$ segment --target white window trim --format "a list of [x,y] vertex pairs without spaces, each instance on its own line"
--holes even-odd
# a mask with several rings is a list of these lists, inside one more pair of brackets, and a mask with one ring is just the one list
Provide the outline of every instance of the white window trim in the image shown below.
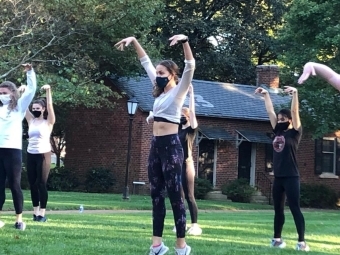
[[336,158],[337,160],[336,153],[336,137],[323,137],[322,139],[324,140],[333,141],[333,150],[332,152],[328,151],[323,151],[322,149],[322,154],[333,154],[333,172],[321,172],[323,173],[319,175],[320,178],[325,179],[336,179],[340,178],[336,175]]

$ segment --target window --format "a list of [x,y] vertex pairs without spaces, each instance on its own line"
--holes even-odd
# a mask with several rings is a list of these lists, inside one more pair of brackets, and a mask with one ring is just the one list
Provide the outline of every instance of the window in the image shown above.
[[319,175],[324,173],[328,173],[336,175],[340,175],[340,138],[334,138],[324,137],[324,138],[316,140],[315,141],[315,174]]

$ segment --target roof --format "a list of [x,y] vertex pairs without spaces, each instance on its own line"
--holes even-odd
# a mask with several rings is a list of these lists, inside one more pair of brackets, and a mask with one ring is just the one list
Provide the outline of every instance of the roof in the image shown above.
[[249,142],[256,143],[265,143],[270,144],[273,142],[265,132],[261,132],[252,130],[236,130],[237,133],[247,141]]
[[218,127],[204,126],[199,126],[199,128],[198,128],[201,134],[206,138],[210,140],[224,140],[231,141],[235,140],[227,131],[223,129]]
[[[268,121],[269,119],[265,107],[263,96],[254,94],[256,86],[207,81],[199,80],[193,80],[192,83],[194,88],[196,107],[196,116],[202,116],[224,118],[243,119],[247,120]],[[147,112],[152,110],[154,99],[152,95],[152,84],[148,77],[138,77],[140,78],[121,79],[116,85],[130,97],[135,96],[139,103],[139,108],[143,111]],[[280,106],[286,104],[291,100],[289,96],[284,96],[280,95],[281,89],[268,89],[269,92],[274,105]],[[185,101],[185,105],[189,105],[189,97],[187,97]]]

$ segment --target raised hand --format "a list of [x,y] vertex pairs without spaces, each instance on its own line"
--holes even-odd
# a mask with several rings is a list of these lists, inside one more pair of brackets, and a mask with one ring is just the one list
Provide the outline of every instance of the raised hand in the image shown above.
[[120,41],[114,45],[118,50],[123,51],[124,49],[124,47],[126,47],[130,44],[135,40],[135,37],[128,37]]
[[261,87],[259,87],[255,90],[255,94],[265,94],[263,95],[268,94],[268,91],[265,89]]
[[178,34],[180,35],[175,35],[168,39],[172,42],[170,42],[170,46],[172,46],[178,43],[179,42],[183,41],[188,40],[188,37],[182,34]]
[[21,65],[24,67],[24,72],[26,72],[32,70],[32,64],[26,63]]
[[284,92],[291,95],[297,92],[297,89],[294,87],[288,86],[284,86],[285,90],[284,88]]
[[42,86],[41,89],[42,90],[46,90],[44,91],[49,90],[50,90],[51,86],[50,88],[50,85],[46,84]]
[[300,77],[298,80],[298,84],[303,84],[309,77],[311,75],[315,76],[316,74],[315,70],[313,66],[313,63],[311,62],[309,62],[305,64],[302,75]]
[[18,88],[18,92],[22,93],[25,92],[27,85],[23,85],[23,84]]

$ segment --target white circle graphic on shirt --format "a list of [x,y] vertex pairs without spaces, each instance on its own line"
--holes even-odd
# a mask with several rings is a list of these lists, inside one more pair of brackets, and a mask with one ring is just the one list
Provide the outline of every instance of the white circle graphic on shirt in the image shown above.
[[285,140],[284,136],[276,136],[273,142],[273,147],[276,152],[282,152],[283,148],[284,150],[285,144]]

